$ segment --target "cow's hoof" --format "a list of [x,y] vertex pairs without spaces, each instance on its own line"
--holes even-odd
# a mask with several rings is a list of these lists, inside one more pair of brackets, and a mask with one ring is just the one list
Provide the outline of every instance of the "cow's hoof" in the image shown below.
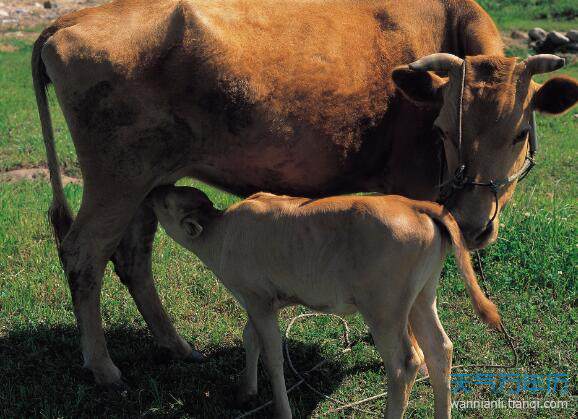
[[205,362],[207,358],[205,355],[198,351],[194,350],[192,350],[190,354],[186,357],[182,359],[183,362],[190,363],[200,363]]
[[191,349],[186,355],[180,354],[176,354],[168,348],[162,347],[157,347],[154,351],[152,355],[153,361],[158,364],[165,364],[169,363],[173,361],[178,361],[186,363],[200,363],[205,361],[206,357],[201,353],[195,350]]

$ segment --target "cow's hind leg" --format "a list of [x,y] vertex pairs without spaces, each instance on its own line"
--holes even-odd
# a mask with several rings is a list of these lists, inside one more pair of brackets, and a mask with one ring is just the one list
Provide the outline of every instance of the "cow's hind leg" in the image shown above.
[[140,201],[147,191],[128,191],[127,187],[122,195],[116,194],[113,188],[95,190],[85,187],[83,201],[77,217],[60,246],[60,257],[68,279],[76,318],[81,337],[81,344],[85,367],[92,371],[98,384],[116,386],[123,385],[120,372],[109,356],[103,330],[100,309],[100,293],[105,266],[112,255],[123,235],[125,229],[138,207]]
[[189,344],[178,334],[163,307],[155,286],[153,278],[151,257],[154,238],[157,228],[158,222],[153,210],[143,203],[133,218],[112,258],[116,272],[120,279],[127,287],[161,350],[159,355],[182,360],[199,361],[203,359],[202,354],[193,350]]

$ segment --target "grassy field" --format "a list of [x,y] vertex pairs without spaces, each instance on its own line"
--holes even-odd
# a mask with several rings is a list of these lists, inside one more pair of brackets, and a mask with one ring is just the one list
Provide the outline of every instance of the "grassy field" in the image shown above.
[[[154,269],[160,294],[177,327],[184,337],[210,357],[205,364],[158,363],[151,354],[155,345],[127,291],[109,268],[104,282],[102,309],[110,353],[134,388],[124,396],[106,392],[93,385],[91,378],[81,367],[81,354],[67,286],[45,217],[51,194],[47,182],[0,183],[0,417],[156,416],[231,417],[243,412],[233,409],[231,395],[243,362],[240,331],[246,316],[215,278],[195,257],[179,248],[162,231],[155,242]],[[577,413],[578,275],[577,209],[578,185],[577,149],[578,122],[575,111],[558,118],[539,117],[538,124],[541,140],[537,169],[523,182],[501,220],[503,224],[499,241],[484,252],[489,290],[509,327],[521,357],[517,372],[540,373],[565,372],[570,375],[572,395],[569,409],[559,410],[454,411],[455,417],[553,417],[568,418]],[[290,344],[296,366],[305,371],[324,357],[331,360],[320,370],[311,375],[312,384],[337,398],[352,401],[383,391],[383,371],[378,354],[370,345],[359,340],[349,354],[339,357],[341,331],[336,321],[321,317],[297,326]],[[29,72],[30,41],[0,41],[14,46],[15,51],[0,53],[0,170],[41,165],[45,159]],[[488,330],[475,319],[461,282],[451,261],[447,263],[439,293],[439,314],[455,346],[455,364],[509,363],[512,356],[501,336]],[[577,10],[575,1],[533,1],[525,8],[512,1],[483,1],[504,28],[539,26],[546,28],[578,27],[578,22],[562,20],[566,9]],[[296,417],[328,414],[334,405],[302,387],[289,396]],[[58,107],[52,106],[59,154],[68,175],[79,175],[73,146]],[[408,417],[430,418],[432,410],[431,387],[421,382],[413,390]],[[201,186],[221,208],[235,201],[235,197]],[[350,316],[354,339],[363,339],[366,330],[359,316]],[[81,185],[67,185],[67,197],[77,208],[82,192]],[[456,399],[492,399],[508,397],[476,390],[473,394]],[[265,373],[261,372],[261,403],[269,399],[270,391]],[[285,327],[288,319],[304,310],[293,309],[283,312],[281,328]],[[376,412],[383,408],[384,399],[363,407]],[[564,72],[578,78],[578,65],[574,62]],[[525,394],[514,399],[534,399],[542,397]],[[289,386],[297,380],[287,371]],[[544,12],[547,20],[533,21]],[[518,47],[511,52],[528,54]]]
[[578,18],[578,3],[574,0],[478,0],[478,3],[488,11],[502,30],[513,29],[527,30],[537,26],[547,30],[561,30],[576,29],[576,21]]

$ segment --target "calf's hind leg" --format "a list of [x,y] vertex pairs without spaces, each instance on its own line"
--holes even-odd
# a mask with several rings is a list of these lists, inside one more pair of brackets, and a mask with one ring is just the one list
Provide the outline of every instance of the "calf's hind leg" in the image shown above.
[[446,334],[437,315],[436,302],[436,289],[439,275],[430,281],[418,296],[412,308],[410,315],[410,321],[416,336],[423,350],[434,394],[435,419],[447,419],[451,417],[451,383],[450,374],[452,362],[453,348],[452,343]]
[[161,349],[174,359],[184,359],[194,361],[199,361],[203,359],[203,355],[196,351],[178,334],[163,307],[155,286],[152,271],[152,250],[154,238],[157,228],[158,222],[153,210],[145,204],[141,204],[126,231],[120,243],[111,259],[114,265],[117,274],[122,282],[126,285],[138,308]]
[[385,418],[398,419],[403,417],[409,398],[421,361],[420,355],[413,345],[408,332],[408,314],[411,302],[401,293],[395,295],[392,291],[381,293],[374,290],[373,294],[362,300],[359,307],[361,313],[372,334],[375,346],[382,358],[387,374],[387,405]]
[[402,330],[397,329],[395,330],[390,329],[386,326],[382,327],[372,327],[375,344],[381,356],[386,368],[388,380],[387,394],[388,394],[386,414],[385,417],[389,419],[398,418],[402,418],[407,406],[410,394],[421,362],[420,357],[411,342],[407,330],[407,326]]

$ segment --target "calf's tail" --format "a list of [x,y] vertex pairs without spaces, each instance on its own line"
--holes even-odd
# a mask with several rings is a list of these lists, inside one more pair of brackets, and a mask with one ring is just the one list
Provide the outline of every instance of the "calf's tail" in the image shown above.
[[71,212],[64,194],[58,158],[56,153],[54,137],[50,112],[47,99],[47,87],[50,83],[41,54],[43,47],[48,40],[59,28],[58,26],[51,26],[43,31],[34,44],[31,64],[34,89],[36,96],[37,104],[45,147],[53,197],[52,203],[48,213],[48,217],[53,227],[56,241],[59,248],[62,241],[69,230],[73,220]]
[[492,301],[488,299],[478,284],[471,260],[471,257],[460,229],[454,218],[448,210],[439,204],[423,202],[416,203],[418,211],[424,213],[440,224],[444,226],[452,242],[454,253],[458,268],[476,312],[481,319],[492,328],[501,332],[502,328],[501,319],[496,306]]

